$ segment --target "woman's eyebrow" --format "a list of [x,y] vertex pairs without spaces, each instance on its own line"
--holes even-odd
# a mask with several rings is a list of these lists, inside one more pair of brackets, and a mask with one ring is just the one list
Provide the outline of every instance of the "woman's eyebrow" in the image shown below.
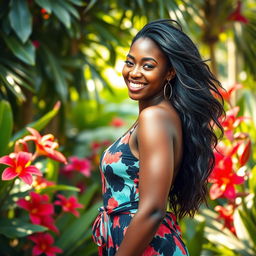
[[[154,58],[150,57],[143,57],[142,60],[145,61],[149,61],[150,60],[155,62],[158,63]],[[127,58],[128,57],[132,59],[135,60],[135,57],[129,54],[127,54]]]

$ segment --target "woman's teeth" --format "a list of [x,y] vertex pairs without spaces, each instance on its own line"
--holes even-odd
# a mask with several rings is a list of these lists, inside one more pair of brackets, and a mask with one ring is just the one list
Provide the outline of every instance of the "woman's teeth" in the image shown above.
[[145,85],[143,84],[139,84],[135,83],[137,84],[130,82],[130,86],[133,88],[141,88]]

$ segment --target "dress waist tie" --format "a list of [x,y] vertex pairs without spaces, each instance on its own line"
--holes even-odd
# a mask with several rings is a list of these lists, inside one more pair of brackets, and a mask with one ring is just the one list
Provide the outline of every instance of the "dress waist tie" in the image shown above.
[[112,216],[124,214],[130,214],[135,212],[131,210],[139,209],[138,208],[138,203],[139,202],[135,201],[134,202],[130,202],[121,204],[117,207],[113,209],[108,209],[104,207],[103,206],[98,209],[99,210],[99,214],[96,218],[93,224],[92,231],[92,236],[95,243],[99,246],[105,246],[108,240],[108,227],[110,219],[110,216]]

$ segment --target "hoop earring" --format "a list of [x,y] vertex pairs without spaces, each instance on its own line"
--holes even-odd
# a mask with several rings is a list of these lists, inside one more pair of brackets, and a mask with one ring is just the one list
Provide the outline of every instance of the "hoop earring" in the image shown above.
[[[172,96],[172,86],[170,82],[172,80],[168,80],[164,87],[164,95],[165,99],[169,99],[170,100]],[[170,93],[168,97],[166,95],[166,89],[167,85],[168,85],[170,89]]]

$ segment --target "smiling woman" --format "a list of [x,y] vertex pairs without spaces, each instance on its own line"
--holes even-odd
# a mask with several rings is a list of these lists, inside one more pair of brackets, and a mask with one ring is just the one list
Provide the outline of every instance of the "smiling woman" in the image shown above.
[[[214,165],[214,159],[213,150],[217,142],[217,138],[212,128],[217,127],[222,131],[221,125],[217,119],[224,113],[221,96],[216,86],[221,86],[209,70],[208,66],[202,60],[196,47],[190,39],[180,28],[176,27],[177,23],[171,20],[157,20],[146,25],[133,39],[122,73],[131,99],[138,101],[139,111],[138,118],[129,130],[108,148],[103,154],[100,167],[103,186],[103,204],[93,226],[93,237],[99,248],[99,255],[114,256],[153,256],[157,255],[166,256],[174,256],[189,255],[187,249],[182,240],[177,218],[181,218],[187,215],[192,217],[206,198],[206,189],[208,177]],[[221,102],[216,99],[213,94],[220,97]]]

